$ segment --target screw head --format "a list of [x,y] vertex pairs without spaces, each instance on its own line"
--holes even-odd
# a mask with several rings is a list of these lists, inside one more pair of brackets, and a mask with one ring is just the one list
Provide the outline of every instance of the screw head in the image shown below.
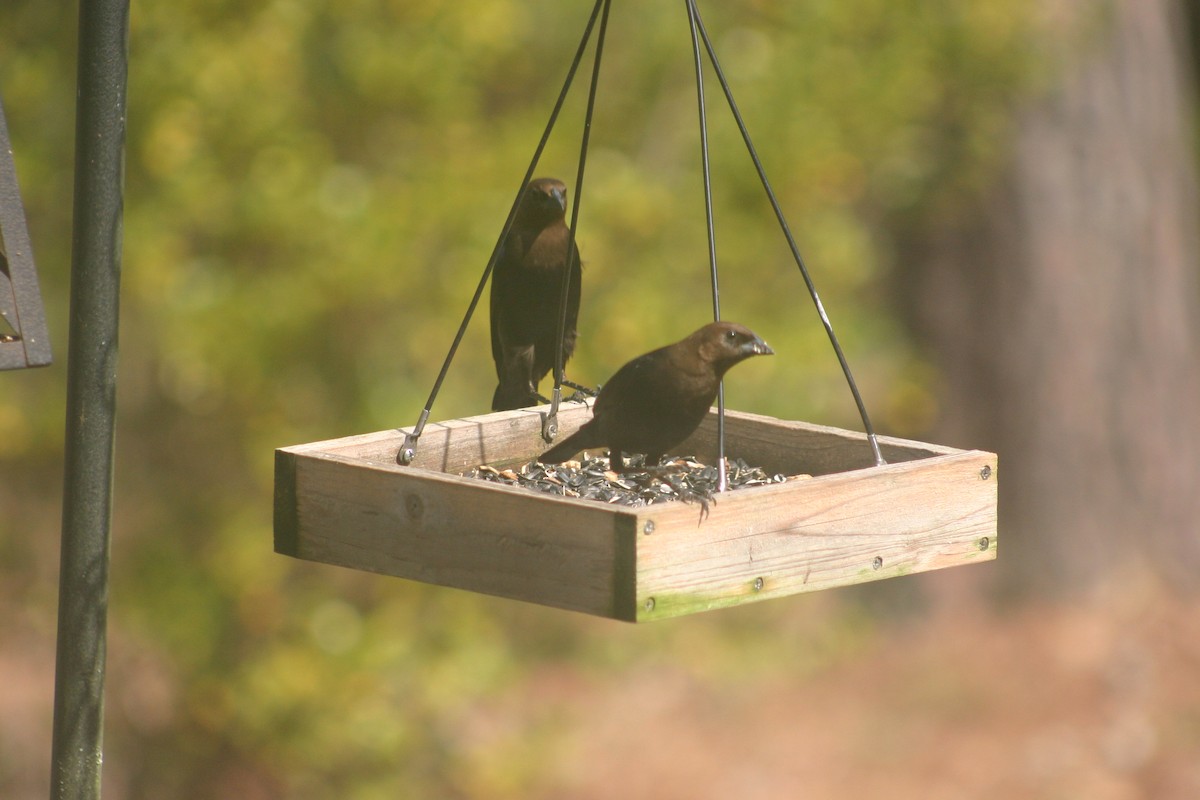
[[990,543],[990,537],[981,537],[977,543],[978,549],[981,551],[985,551],[989,549]]
[[654,610],[655,606],[655,599],[652,597],[648,597],[644,602],[644,607],[645,611],[650,612]]
[[765,583],[764,578],[760,576],[755,579],[753,583],[753,590],[756,592],[761,591]]
[[652,520],[647,520],[644,525],[643,529],[645,534],[648,535],[652,534],[656,528],[655,522]]
[[980,478],[983,480],[987,480],[991,477],[992,473],[992,469],[990,465],[985,465],[980,471]]
[[873,570],[878,570],[882,568],[883,564],[883,560],[881,556],[876,556],[872,562],[872,566]]
[[415,449],[411,447],[403,447],[399,453],[399,463],[405,464],[409,464],[415,456]]

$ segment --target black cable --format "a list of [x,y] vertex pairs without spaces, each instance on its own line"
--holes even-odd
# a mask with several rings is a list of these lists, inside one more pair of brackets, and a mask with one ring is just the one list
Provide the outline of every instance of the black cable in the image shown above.
[[556,417],[561,398],[561,387],[564,381],[564,345],[568,298],[572,271],[580,256],[575,243],[594,108],[611,0],[603,0],[603,10],[598,33],[588,97],[570,220],[570,242],[567,265],[563,273],[561,284],[554,368],[554,388],[551,401],[551,407],[544,424],[546,438],[551,441],[557,433]]
[[[699,15],[694,0],[684,0],[688,12],[694,60],[697,92],[704,194],[714,322],[721,320],[719,290],[718,269],[715,246],[715,232],[712,203],[711,179],[702,58],[697,31]],[[717,422],[717,446],[718,476],[717,491],[722,492],[727,489],[725,446],[725,416],[724,385],[723,380],[719,383],[717,398],[718,413]]]
[[[859,412],[877,465],[885,464],[874,429],[848,363],[754,146],[694,0],[686,0],[695,59],[708,239],[713,300],[714,319],[720,320],[719,289],[716,258],[702,63],[698,42],[703,43],[768,199],[829,338]],[[415,448],[454,356],[494,267],[501,247],[511,228],[523,193],[535,170],[582,58],[598,15],[603,7],[603,15],[593,70],[570,228],[572,241],[578,219],[584,171],[600,63],[611,0],[597,0],[547,125],[469,306],[413,432],[407,434],[397,458],[400,463],[410,463],[415,453]],[[561,394],[566,305],[570,281],[569,263],[561,287],[555,374],[554,398],[547,424],[552,423]],[[718,394],[718,456],[724,465],[724,387],[722,382]],[[578,258],[577,251],[573,247],[570,258]]]
[[407,434],[397,456],[397,463],[409,464],[415,455],[415,448],[426,424],[442,384],[495,265],[501,248],[511,228],[524,191],[531,179],[562,107],[588,42],[601,6],[606,4],[609,0],[597,0],[545,129],[519,188],[500,235],[496,243],[464,317],[442,366],[426,403],[412,432]]
[[765,191],[773,209],[838,359],[861,417],[867,437],[877,466],[885,464],[877,439],[862,398],[835,333],[771,186],[719,62],[698,10],[694,5],[694,0],[687,0],[693,11],[695,24],[703,41],[709,57]]

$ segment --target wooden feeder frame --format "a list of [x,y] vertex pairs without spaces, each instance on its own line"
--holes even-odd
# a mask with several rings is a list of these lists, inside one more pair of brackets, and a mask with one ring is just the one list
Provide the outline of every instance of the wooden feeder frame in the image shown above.
[[[760,600],[995,559],[997,551],[997,455],[882,436],[878,438],[887,464],[875,467],[863,433],[726,410],[727,452],[769,472],[813,477],[720,493],[702,520],[699,505],[681,501],[634,508],[554,495],[458,475],[479,464],[508,465],[526,462],[541,452],[544,407],[495,413],[428,425],[413,463],[399,466],[395,460],[408,429],[390,430],[276,450],[275,551],[291,556],[627,621],[649,621]],[[715,452],[716,411],[675,451],[710,460]],[[569,435],[591,416],[587,406],[570,404],[559,409],[560,435]]]

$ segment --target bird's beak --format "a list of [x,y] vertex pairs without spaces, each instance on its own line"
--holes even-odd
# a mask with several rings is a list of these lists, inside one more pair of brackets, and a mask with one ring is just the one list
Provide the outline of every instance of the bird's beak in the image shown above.
[[565,212],[566,208],[566,197],[564,192],[561,189],[555,188],[551,190],[551,195],[561,209]]
[[742,346],[742,351],[746,356],[765,355],[773,355],[774,351],[765,341],[760,338],[756,338],[752,341],[748,342]]

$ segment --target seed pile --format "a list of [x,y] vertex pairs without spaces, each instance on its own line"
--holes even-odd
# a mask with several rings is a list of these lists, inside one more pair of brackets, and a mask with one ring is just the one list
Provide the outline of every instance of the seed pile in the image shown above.
[[[662,464],[645,472],[636,471],[620,473],[611,470],[606,456],[590,456],[585,452],[582,461],[568,461],[561,464],[547,464],[531,461],[516,467],[501,470],[484,464],[468,470],[464,475],[494,482],[520,486],[560,496],[584,498],[617,505],[637,507],[678,500],[699,501],[706,507],[716,493],[718,469],[715,465],[706,465],[689,456],[665,458]],[[749,466],[742,458],[728,460],[728,488],[737,489],[785,482],[788,478],[781,474],[768,475],[763,469]],[[626,460],[631,467],[643,467],[644,456],[636,455]]]

